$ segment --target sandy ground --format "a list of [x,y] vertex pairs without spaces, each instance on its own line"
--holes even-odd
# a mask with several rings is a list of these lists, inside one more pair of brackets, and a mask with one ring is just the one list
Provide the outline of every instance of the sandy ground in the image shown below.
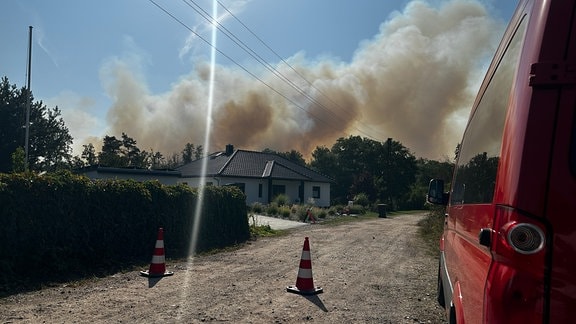
[[[189,260],[168,260],[166,266],[175,275],[158,279],[150,279],[139,276],[139,271],[120,273],[104,278],[97,278],[50,287],[39,291],[10,296],[0,300],[0,323],[192,323],[215,322],[248,323],[444,323],[443,310],[435,303],[437,260],[427,252],[423,242],[417,235],[417,222],[424,216],[412,214],[361,221],[334,226],[316,224],[293,229],[285,236],[255,240],[234,251],[196,257]],[[309,237],[314,285],[323,288],[323,294],[304,296],[287,292],[286,287],[296,283],[305,236]]]

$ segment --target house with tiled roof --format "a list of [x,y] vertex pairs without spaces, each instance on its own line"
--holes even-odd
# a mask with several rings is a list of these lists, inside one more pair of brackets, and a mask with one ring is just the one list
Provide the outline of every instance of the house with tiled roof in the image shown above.
[[[300,165],[278,155],[270,153],[242,150],[235,150],[232,145],[227,145],[225,151],[217,152],[177,168],[180,173],[179,183],[185,183],[193,187],[198,187],[202,185],[215,185],[220,186],[233,185],[241,189],[246,195],[246,203],[250,205],[257,202],[267,204],[280,194],[286,195],[291,203],[310,203],[320,207],[330,207],[330,186],[333,180],[304,166]],[[202,179],[202,170],[205,162],[206,172]]]

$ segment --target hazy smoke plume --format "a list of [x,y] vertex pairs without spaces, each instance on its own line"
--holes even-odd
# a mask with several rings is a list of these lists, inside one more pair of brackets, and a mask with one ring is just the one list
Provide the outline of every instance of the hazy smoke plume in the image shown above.
[[[264,72],[257,76],[268,85],[255,79],[239,68],[217,66],[210,151],[222,150],[229,142],[237,148],[258,150],[269,148],[279,151],[297,150],[307,156],[319,145],[331,147],[339,137],[346,137],[351,134],[372,138],[384,142],[389,137],[399,141],[417,156],[435,159],[451,158],[460,137],[484,69],[502,31],[502,26],[489,17],[484,7],[473,1],[451,1],[436,9],[423,2],[413,1],[401,12],[395,14],[382,24],[375,38],[363,42],[350,62],[310,61],[298,54],[287,60],[297,73],[281,62],[275,67],[306,93],[302,95],[272,73]],[[120,61],[109,63],[104,72],[108,77],[107,92],[115,101],[108,114],[109,135],[118,135],[124,132],[136,140],[140,149],[160,151],[165,155],[180,152],[186,143],[203,144],[206,122],[209,64],[197,66],[191,74],[172,86],[169,92],[159,95],[150,94],[140,77]],[[303,75],[310,83],[302,80],[298,74]],[[283,94],[275,93],[270,87]]]

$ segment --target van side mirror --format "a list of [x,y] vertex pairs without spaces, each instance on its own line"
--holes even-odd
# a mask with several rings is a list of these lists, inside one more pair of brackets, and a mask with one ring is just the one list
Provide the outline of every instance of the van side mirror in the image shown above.
[[440,179],[432,179],[429,184],[428,194],[427,195],[427,202],[438,205],[447,205],[449,196],[449,194],[444,192],[444,181]]

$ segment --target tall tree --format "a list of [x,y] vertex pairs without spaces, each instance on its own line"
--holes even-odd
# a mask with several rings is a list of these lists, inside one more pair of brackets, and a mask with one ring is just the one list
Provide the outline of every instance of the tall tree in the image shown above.
[[[72,138],[61,116],[59,108],[49,109],[40,101],[34,103],[34,98],[30,94],[30,115],[29,134],[28,161],[29,169],[33,171],[53,171],[59,168],[69,168],[72,158],[71,152]],[[28,92],[25,88],[18,89],[15,85],[11,85],[5,76],[0,82],[0,172],[8,172],[12,170],[11,157],[18,147],[25,147],[26,111]]]
[[137,141],[122,132],[122,139],[118,139],[114,136],[110,136],[106,135],[103,140],[103,145],[102,150],[98,155],[98,160],[100,165],[111,167],[122,167],[145,168],[150,167],[148,152],[140,150],[137,146]]
[[166,164],[164,156],[159,152],[154,152],[152,151],[149,155],[149,156],[151,160],[151,168],[154,169],[160,169],[165,168]]
[[196,160],[202,158],[204,154],[204,149],[202,145],[197,145],[195,150],[194,151],[194,159]]
[[97,165],[98,163],[97,155],[96,154],[95,149],[92,143],[90,143],[86,145],[83,145],[83,150],[81,156],[87,166]]
[[123,132],[121,139],[107,135],[103,139],[102,151],[98,153],[94,153],[94,147],[92,144],[84,145],[84,150],[82,154],[82,158],[86,164],[91,165],[93,161],[102,166],[115,167],[149,168],[158,169],[172,169],[181,165],[187,161],[190,162],[195,159],[199,159],[203,154],[203,150],[201,145],[196,146],[188,142],[180,154],[174,152],[171,156],[165,157],[160,151],[156,152],[152,149],[149,151],[143,151],[137,145],[137,141]]
[[126,166],[131,167],[139,168],[143,168],[147,167],[148,154],[146,151],[142,151],[138,148],[136,144],[137,144],[136,140],[130,137],[126,134],[122,132],[122,147],[121,151],[123,156],[126,161]]
[[396,206],[399,200],[410,192],[412,186],[416,179],[417,168],[415,156],[405,147],[398,141],[389,140],[382,146],[384,149],[382,154],[379,159],[386,164],[382,167],[386,170],[375,183],[379,189],[379,196],[381,200]]
[[447,161],[442,162],[420,158],[416,161],[418,170],[416,178],[416,184],[419,186],[425,187],[427,188],[431,179],[440,179],[445,180],[448,184],[451,180],[452,175],[454,168],[454,163]]
[[190,143],[186,143],[186,144],[183,150],[182,151],[182,160],[184,164],[187,164],[193,161],[193,156],[195,148],[194,144]]
[[320,146],[315,149],[312,153],[312,158],[309,165],[312,169],[318,172],[335,179],[336,177],[337,156],[328,148],[324,146]]
[[182,159],[182,163],[185,164],[189,163],[193,161],[201,158],[204,154],[202,145],[199,145],[195,146],[195,145],[191,143],[187,143],[181,153]]
[[306,166],[306,162],[302,154],[302,153],[299,152],[293,149],[294,150],[284,152],[280,152],[276,153],[276,154],[289,160],[297,164],[304,166]]
[[183,164],[181,158],[179,154],[175,153],[173,153],[165,162],[165,163],[162,168],[171,169],[173,169]]
[[12,158],[13,172],[16,173],[24,172],[25,170],[25,152],[23,148],[22,147],[18,147],[14,153],[12,154]]
[[126,167],[127,165],[126,161],[123,158],[121,149],[122,145],[122,141],[113,136],[104,135],[102,150],[98,155],[98,160],[101,166],[116,167]]
[[347,138],[339,138],[332,147],[331,151],[336,157],[337,164],[336,169],[336,176],[337,183],[335,187],[334,197],[343,203],[351,199],[357,194],[362,192],[355,191],[360,188],[371,200],[375,200],[378,196],[374,181],[366,182],[366,180],[380,175],[382,171],[378,166],[380,162],[378,156],[380,152],[381,143],[358,136],[351,136]]
[[412,186],[410,192],[402,202],[402,207],[413,209],[422,209],[425,204],[425,197],[427,193],[429,185],[431,179],[442,179],[449,182],[451,179],[454,167],[454,163],[447,160],[442,162],[420,158],[416,160],[417,169],[416,180]]
[[283,152],[278,152],[269,148],[265,148],[262,152],[263,153],[274,154],[280,156],[297,164],[304,166],[306,166],[306,162],[301,153],[293,149],[294,150]]
[[329,151],[326,147],[317,147],[313,153],[310,167],[333,178],[336,182],[331,188],[331,196],[336,203],[344,203],[360,193],[366,194],[372,201],[393,202],[398,200],[409,191],[411,186],[415,180],[416,169],[415,158],[401,143],[391,140],[384,143],[357,136],[351,136],[347,138],[339,138]]

